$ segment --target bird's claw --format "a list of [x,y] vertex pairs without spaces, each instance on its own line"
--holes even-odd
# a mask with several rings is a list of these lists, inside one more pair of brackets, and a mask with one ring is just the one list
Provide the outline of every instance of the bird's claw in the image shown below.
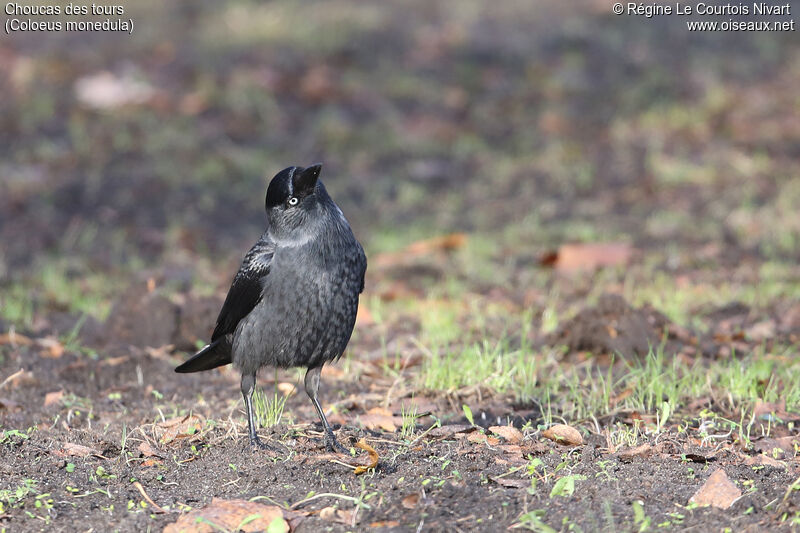
[[350,454],[350,451],[341,444],[338,441],[332,432],[326,432],[324,440],[326,447],[330,452],[335,453],[342,453],[348,455]]
[[261,439],[257,436],[251,436],[249,440],[250,441],[250,445],[253,451],[255,451],[259,449],[272,451],[276,452],[280,451],[274,447],[260,440]]

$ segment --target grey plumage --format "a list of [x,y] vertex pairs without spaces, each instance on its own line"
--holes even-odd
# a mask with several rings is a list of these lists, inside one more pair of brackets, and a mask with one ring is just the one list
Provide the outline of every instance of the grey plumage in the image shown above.
[[177,368],[176,372],[195,372],[231,363],[242,372],[242,390],[248,416],[250,441],[260,445],[255,429],[252,408],[252,397],[256,373],[262,366],[289,367],[308,367],[304,385],[323,423],[328,447],[341,447],[335,439],[317,398],[320,370],[324,364],[341,356],[352,334],[366,270],[366,258],[347,221],[318,179],[321,165],[306,168],[289,167],[275,176],[269,186],[266,199],[267,229],[245,257],[223,305],[210,344]]

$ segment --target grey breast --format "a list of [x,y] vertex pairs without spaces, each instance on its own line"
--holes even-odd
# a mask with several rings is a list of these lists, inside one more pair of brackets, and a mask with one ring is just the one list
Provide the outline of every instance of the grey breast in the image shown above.
[[254,310],[240,322],[234,336],[233,363],[243,371],[252,372],[263,366],[291,367],[296,366],[313,367],[340,356],[351,335],[358,303],[358,288],[353,289],[354,283],[346,261],[347,255],[332,254],[323,246],[301,246],[276,249],[269,275],[264,279],[262,298]]

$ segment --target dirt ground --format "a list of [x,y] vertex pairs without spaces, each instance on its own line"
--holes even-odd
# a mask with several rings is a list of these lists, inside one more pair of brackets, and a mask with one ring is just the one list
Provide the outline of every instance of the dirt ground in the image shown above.
[[[93,361],[60,347],[19,336],[5,339],[0,376],[15,375],[1,388],[2,428],[26,428],[3,434],[3,489],[14,493],[35,479],[31,492],[12,496],[0,519],[7,531],[138,531],[162,529],[190,509],[204,509],[215,498],[248,502],[238,521],[263,511],[254,504],[276,506],[295,531],[410,530],[454,531],[497,530],[523,525],[535,530],[629,531],[707,527],[717,530],[752,531],[791,529],[780,517],[800,506],[800,494],[791,488],[798,474],[797,439],[792,423],[771,428],[770,437],[755,437],[749,450],[736,441],[736,434],[713,434],[698,424],[668,429],[655,436],[637,435],[636,445],[613,441],[607,429],[617,421],[638,429],[636,413],[621,413],[587,425],[583,444],[560,444],[546,438],[536,424],[543,420],[540,405],[520,405],[496,395],[481,401],[471,394],[474,427],[456,406],[462,398],[438,394],[410,398],[369,361],[351,378],[336,367],[323,373],[326,400],[340,440],[351,448],[362,438],[378,453],[377,465],[358,476],[350,465],[370,465],[365,452],[356,447],[357,457],[330,454],[324,449],[313,409],[303,393],[291,395],[286,408],[293,421],[261,432],[275,450],[252,450],[248,444],[235,371],[227,370],[184,376],[171,372],[180,357],[168,350],[127,347],[119,355]],[[691,505],[689,501],[714,471],[722,469],[741,491],[730,509]],[[414,405],[418,415],[411,433],[403,433],[403,413]],[[279,375],[279,383],[300,383],[292,373]],[[557,487],[557,479],[573,478],[573,488]],[[572,328],[580,321],[591,331],[591,320],[579,314]],[[268,392],[275,383],[261,380]],[[143,290],[145,301],[158,302]],[[644,514],[634,516],[634,505]]]
[[[0,169],[0,531],[501,531],[790,531],[800,529],[800,223],[800,129],[797,122],[800,45],[796,32],[689,34],[672,19],[615,17],[604,2],[505,2],[405,0],[368,5],[361,2],[146,2],[131,4],[129,14],[139,22],[133,35],[20,35],[0,40]],[[324,161],[323,179],[368,252],[369,268],[356,331],[343,359],[323,371],[322,402],[351,456],[327,453],[299,372],[261,373],[260,386],[288,397],[280,424],[260,431],[273,450],[250,450],[235,370],[177,376],[172,370],[207,338],[241,256],[262,230],[265,180],[286,165]]]

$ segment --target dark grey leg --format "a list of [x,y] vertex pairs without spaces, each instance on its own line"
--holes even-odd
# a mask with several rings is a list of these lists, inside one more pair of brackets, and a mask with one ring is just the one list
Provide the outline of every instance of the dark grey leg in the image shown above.
[[256,374],[243,374],[241,381],[241,389],[243,396],[248,419],[249,437],[250,445],[262,448],[271,449],[270,447],[261,442],[256,432],[256,424],[252,402],[252,398],[256,382]]
[[318,400],[318,392],[320,380],[320,375],[322,366],[309,368],[304,378],[305,389],[315,408],[322,423],[325,434],[325,443],[328,449],[333,452],[339,451],[346,454],[350,452],[338,442]]

